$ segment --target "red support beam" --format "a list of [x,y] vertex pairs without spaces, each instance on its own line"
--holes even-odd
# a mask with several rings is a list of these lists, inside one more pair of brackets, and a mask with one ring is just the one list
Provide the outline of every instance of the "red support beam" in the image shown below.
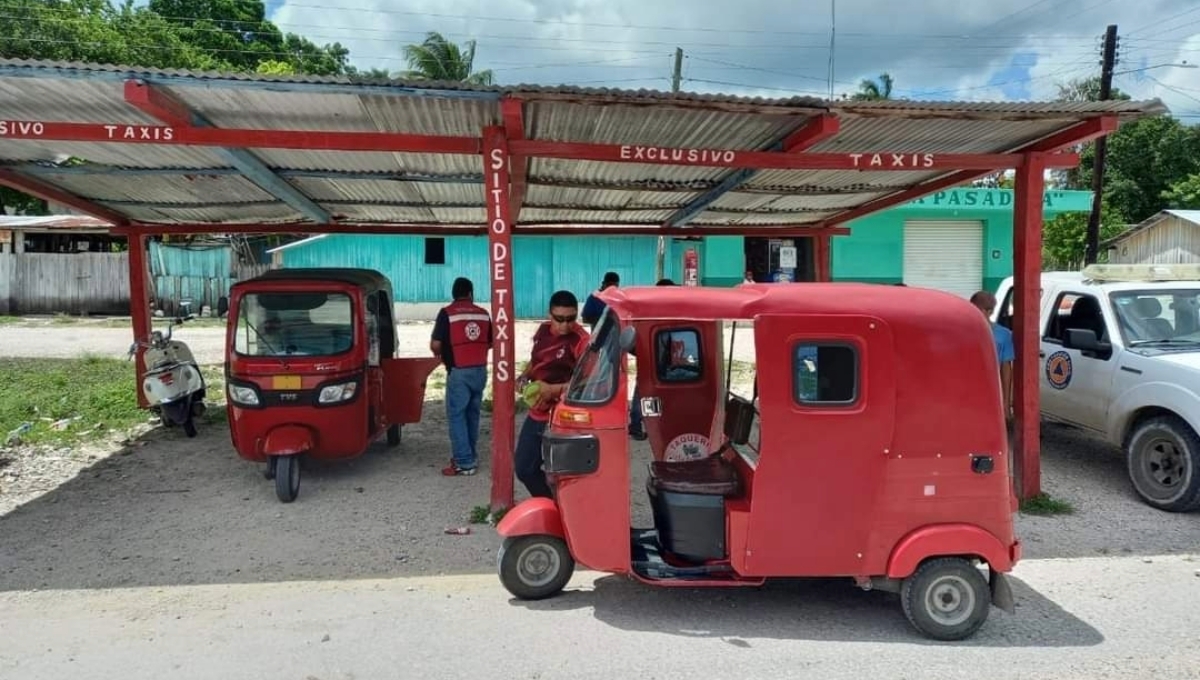
[[193,123],[192,113],[178,101],[144,82],[135,80],[126,80],[124,86],[124,99],[129,103],[156,120],[180,128],[192,127]]
[[484,150],[485,198],[487,209],[491,291],[490,295],[494,332],[492,363],[493,402],[491,463],[492,479],[490,504],[493,511],[510,508],[514,501],[515,391],[515,361],[512,241],[510,206],[510,156],[504,127],[495,126],[484,129]]
[[464,154],[472,155],[481,153],[480,140],[476,138],[376,132],[359,132],[237,129],[165,125],[143,125],[120,123],[81,123],[34,121],[7,121],[0,134],[0,139],[24,139],[46,141],[62,141],[240,148],[259,148],[311,150]]
[[[1039,156],[1044,160],[1051,159],[1056,160],[1072,157],[1076,160],[1070,167],[1078,164],[1078,154],[1058,154],[1063,149],[1092,140],[1117,130],[1118,121],[1115,116],[1103,116],[1084,121],[1053,135],[1018,149],[1020,153],[1056,154]],[[969,183],[990,173],[972,169],[959,172],[876,200],[837,215],[821,224],[826,225],[842,224],[875,212],[914,200],[930,193]],[[1043,168],[1064,167],[1046,164]],[[992,171],[1005,167],[995,166]]]
[[781,152],[786,153],[796,153],[813,147],[837,134],[840,128],[840,123],[838,117],[832,114],[822,114],[786,137],[781,144]]
[[[149,273],[146,235],[131,234],[127,236],[128,248],[128,258],[130,289],[130,307],[132,322],[133,338],[136,342],[148,340],[151,331],[149,283]],[[144,348],[139,346],[135,352],[135,388],[140,408],[146,408],[148,403],[141,387],[146,369],[144,357]]]
[[[512,153],[525,156],[579,160],[667,165],[767,169],[892,171],[914,172],[967,169],[993,171],[998,168],[1016,168],[1025,158],[1019,154],[944,154],[919,152],[837,153],[786,153],[778,151],[749,151],[725,149],[709,149],[526,140],[510,142]],[[1079,162],[1076,154],[1061,154],[1046,158],[1047,167],[1072,167]]]
[[1014,368],[1013,400],[1015,409],[1014,474],[1019,498],[1028,499],[1040,493],[1040,392],[1039,327],[1042,245],[1044,170],[1042,154],[1032,153],[1025,164],[1017,170],[1014,194],[1014,323],[1013,332],[1016,358]]
[[832,281],[832,277],[831,236],[827,234],[821,234],[813,238],[814,249],[815,279],[818,282],[828,282]]
[[29,195],[51,202],[66,206],[116,225],[125,225],[131,221],[128,217],[116,211],[89,200],[66,191],[38,179],[32,178],[7,169],[0,168],[0,184]]
[[[511,225],[515,227],[520,222],[520,213],[523,206],[527,191],[527,178],[529,163],[529,158],[513,155],[511,159],[512,168],[511,177],[510,213]],[[501,101],[501,112],[507,139],[511,141],[525,140],[523,108],[523,103],[520,99],[506,98]]]
[[[372,224],[340,223],[324,224],[293,223],[281,224],[152,224],[139,223],[111,229],[112,233],[118,235],[139,234],[143,235],[227,233],[232,234],[303,234],[312,235],[336,233],[347,234],[371,234],[463,236],[481,236],[487,234],[487,228],[476,225],[452,225]],[[577,227],[535,224],[510,226],[510,231],[516,235],[587,235],[710,236],[733,235],[776,238],[796,238],[822,235],[837,236],[850,235],[850,229],[843,227],[776,226],[762,227],[716,226],[667,228],[634,224],[590,225]]]

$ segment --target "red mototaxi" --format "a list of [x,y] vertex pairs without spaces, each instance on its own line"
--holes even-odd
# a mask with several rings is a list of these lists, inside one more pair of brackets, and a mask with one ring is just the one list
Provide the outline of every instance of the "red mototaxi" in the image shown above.
[[[965,300],[940,291],[851,283],[744,284],[734,288],[662,287],[610,289],[601,294],[609,306],[550,421],[543,443],[544,464],[556,497],[527,499],[509,511],[497,527],[504,540],[498,564],[502,584],[519,599],[550,597],[566,586],[576,563],[659,586],[755,586],[775,577],[847,577],[860,587],[898,593],[910,622],[926,636],[947,641],[969,637],[983,624],[993,603],[1012,613],[1012,595],[1005,578],[1022,554],[1012,523],[1015,509],[997,357],[987,319]],[[646,487],[655,516],[652,528],[631,527],[627,356],[636,354],[638,392],[653,454]],[[726,362],[722,323],[733,320],[732,343],[753,342],[757,366],[749,393],[737,394],[730,390],[732,362]]]
[[375,270],[346,268],[277,269],[231,286],[226,349],[227,410],[232,442],[241,459],[267,463],[265,475],[274,480],[280,501],[292,502],[299,493],[300,457],[325,460],[346,459],[362,455],[372,443],[385,436],[389,446],[399,445],[402,425],[420,421],[426,380],[439,361],[435,358],[397,358],[392,286],[387,277]]

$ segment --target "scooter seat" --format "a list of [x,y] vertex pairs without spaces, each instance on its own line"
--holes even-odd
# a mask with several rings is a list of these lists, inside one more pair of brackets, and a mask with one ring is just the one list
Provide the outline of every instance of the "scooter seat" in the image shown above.
[[710,455],[700,459],[683,461],[655,461],[650,464],[650,482],[658,490],[669,492],[701,495],[729,497],[739,495],[741,486],[736,467],[721,455]]

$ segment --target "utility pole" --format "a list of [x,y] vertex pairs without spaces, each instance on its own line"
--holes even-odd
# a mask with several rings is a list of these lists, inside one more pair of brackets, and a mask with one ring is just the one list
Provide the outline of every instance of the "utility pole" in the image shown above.
[[[1095,143],[1095,147],[1092,188],[1093,192],[1092,206],[1087,226],[1084,264],[1095,264],[1098,258],[1099,249],[1102,194],[1106,155],[1106,137],[1101,136]],[[1105,101],[1110,98],[1113,75],[1117,59],[1117,25],[1108,25],[1103,45],[1102,70],[1100,82],[1099,101]]]
[[[683,49],[676,47],[674,54],[674,65],[672,79],[672,92],[677,93],[680,91],[683,59]],[[659,235],[657,239],[656,270],[656,280],[661,280],[665,275],[665,237]]]

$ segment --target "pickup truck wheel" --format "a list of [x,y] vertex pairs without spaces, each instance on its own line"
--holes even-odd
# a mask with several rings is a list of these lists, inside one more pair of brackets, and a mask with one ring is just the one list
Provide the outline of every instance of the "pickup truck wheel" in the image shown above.
[[1139,424],[1130,437],[1127,452],[1127,467],[1132,486],[1145,503],[1161,510],[1173,512],[1187,512],[1200,508],[1200,438],[1185,422],[1174,416],[1159,416]]

